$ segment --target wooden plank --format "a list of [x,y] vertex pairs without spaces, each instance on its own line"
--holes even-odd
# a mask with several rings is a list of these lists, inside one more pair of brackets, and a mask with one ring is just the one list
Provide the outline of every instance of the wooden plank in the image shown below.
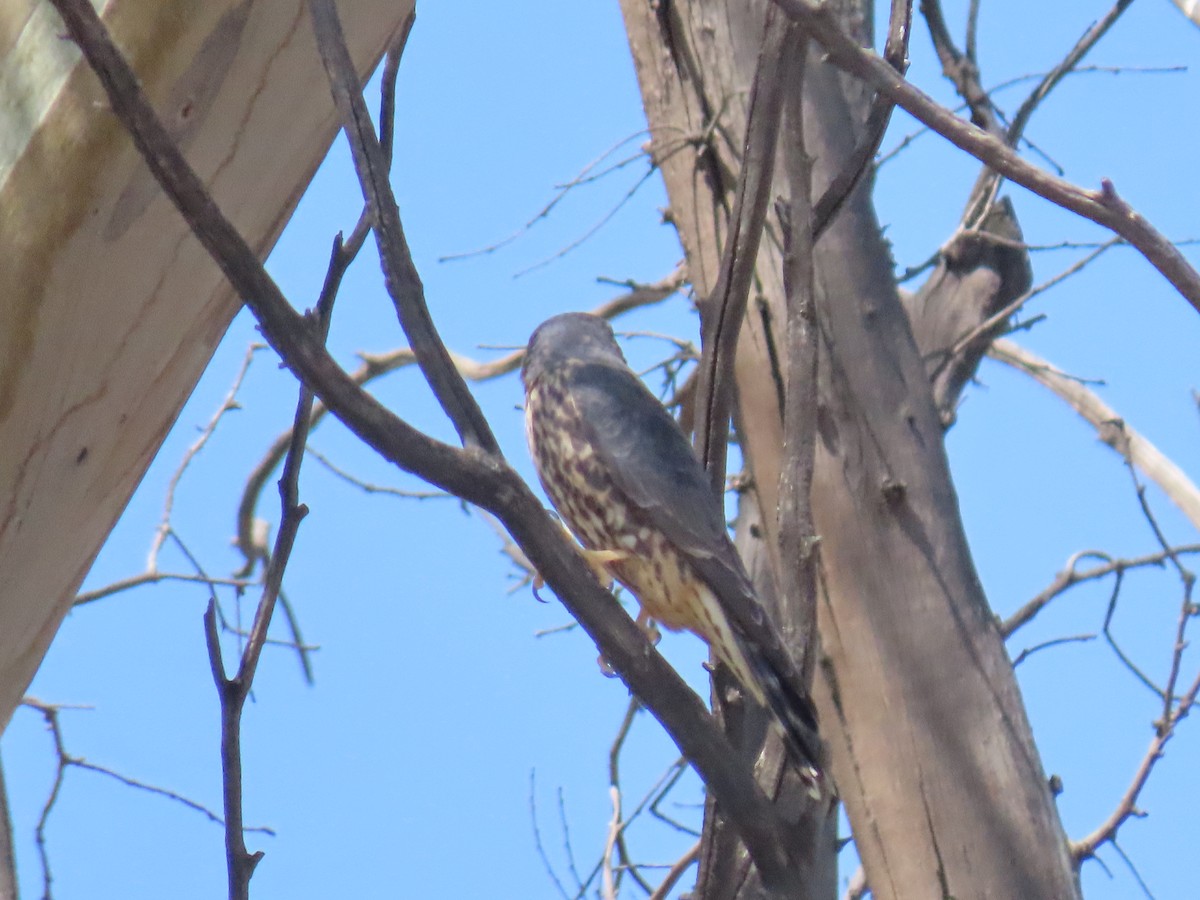
[[[86,572],[193,388],[239,305],[226,283],[157,186],[109,110],[98,85],[49,4],[36,0],[9,0],[0,7],[0,434],[0,727],[6,724],[56,632]],[[336,133],[333,106],[302,0],[162,4],[156,0],[111,0],[103,15],[173,133],[225,212],[263,256],[269,251]],[[351,53],[364,77],[373,69],[399,25],[412,9],[412,0],[357,0],[340,5]]]

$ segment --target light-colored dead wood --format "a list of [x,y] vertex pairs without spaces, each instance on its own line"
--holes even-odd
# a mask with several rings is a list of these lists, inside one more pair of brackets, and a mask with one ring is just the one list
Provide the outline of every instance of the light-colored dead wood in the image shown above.
[[[98,550],[123,509],[238,308],[238,300],[157,185],[108,108],[99,85],[48,3],[17,0],[0,5],[0,725],[5,724],[43,657]],[[333,105],[302,0],[188,3],[112,0],[103,15],[165,121],[224,211],[263,256],[271,248],[336,132]],[[413,3],[358,0],[341,5],[350,50],[363,77],[372,70]]]

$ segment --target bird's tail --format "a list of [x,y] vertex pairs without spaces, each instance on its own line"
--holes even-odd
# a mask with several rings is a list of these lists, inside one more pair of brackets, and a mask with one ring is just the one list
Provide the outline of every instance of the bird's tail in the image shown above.
[[823,772],[826,765],[824,747],[820,738],[816,710],[810,698],[788,673],[783,672],[764,654],[740,641],[742,650],[761,691],[762,698],[782,730],[788,752],[802,772],[808,769],[815,776]]

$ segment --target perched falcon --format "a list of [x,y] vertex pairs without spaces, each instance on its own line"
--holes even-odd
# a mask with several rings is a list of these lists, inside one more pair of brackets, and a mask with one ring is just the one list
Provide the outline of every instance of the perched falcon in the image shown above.
[[821,753],[814,712],[792,660],[755,593],[747,573],[727,533],[723,510],[685,436],[668,412],[628,366],[607,321],[589,314],[567,313],[547,320],[531,336],[523,367],[527,437],[538,474],[551,501],[591,558],[630,590],[641,603],[640,625],[651,619],[672,630],[686,629],[702,637],[757,703],[775,713],[799,765],[820,769]]

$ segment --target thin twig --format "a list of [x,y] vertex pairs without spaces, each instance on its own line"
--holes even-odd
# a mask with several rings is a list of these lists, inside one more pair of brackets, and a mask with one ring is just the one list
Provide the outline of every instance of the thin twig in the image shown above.
[[455,262],[492,254],[517,240],[530,231],[540,222],[547,219],[560,202],[575,188],[598,180],[648,155],[648,150],[642,149],[637,153],[599,171],[599,167],[610,157],[630,142],[646,135],[647,131],[642,129],[620,140],[586,165],[569,181],[555,187],[556,194],[536,213],[514,231],[499,240],[474,250],[459,252],[438,257],[438,262]]
[[1143,486],[1132,463],[1127,462],[1127,469],[1130,475],[1142,513],[1162,551],[1166,554],[1181,581],[1183,587],[1180,609],[1171,654],[1171,662],[1163,693],[1163,706],[1161,720],[1156,724],[1160,730],[1167,727],[1170,721],[1175,700],[1175,690],[1181,671],[1183,655],[1187,646],[1186,629],[1191,619],[1199,612],[1191,600],[1197,576],[1186,567],[1168,540],[1150,506]]
[[1119,829],[1129,818],[1143,815],[1137,807],[1137,801],[1157,762],[1164,754],[1166,746],[1175,734],[1178,725],[1191,711],[1200,692],[1200,673],[1179,701],[1167,724],[1157,730],[1130,784],[1109,817],[1088,836],[1071,844],[1072,853],[1077,863],[1094,856],[1099,847],[1106,843],[1113,843]]
[[1121,663],[1140,683],[1160,699],[1165,693],[1133,660],[1124,650],[1118,642],[1112,628],[1113,621],[1121,594],[1124,578],[1123,573],[1117,573],[1115,577],[1107,606],[1103,623],[1102,632],[1110,648]]
[[603,216],[576,238],[546,257],[516,272],[514,277],[519,278],[545,267],[562,258],[585,243],[602,229],[635,197],[639,190],[653,178],[658,170],[653,162],[642,175]]
[[1088,633],[1051,639],[1044,641],[1022,650],[1012,662],[1014,668],[1020,666],[1024,661],[1037,652],[1054,647],[1072,643],[1085,643],[1093,640],[1098,636],[1093,633]]
[[666,900],[670,892],[686,872],[698,859],[702,842],[698,841],[682,855],[671,867],[658,887],[649,896],[648,900]]
[[[1006,639],[1021,627],[1029,622],[1052,601],[1075,585],[1138,568],[1150,566],[1161,567],[1167,558],[1166,552],[1159,552],[1138,557],[1114,560],[1097,551],[1086,551],[1072,555],[1067,564],[1050,585],[1026,603],[1000,625],[1001,633]],[[1200,553],[1200,544],[1174,546],[1173,552],[1178,555]],[[1107,560],[1103,564],[1082,571],[1077,568],[1080,561],[1088,557]]]
[[405,490],[386,485],[380,485],[368,482],[339,467],[323,454],[311,447],[307,447],[305,451],[327,470],[338,478],[368,494],[383,494],[406,499],[448,499],[454,496],[443,491],[417,490]]
[[[1130,74],[1185,74],[1188,70],[1188,66],[1109,66],[1092,65],[1078,67],[1067,73],[1068,76],[1099,74],[1121,75]],[[921,137],[935,132],[927,126],[922,126],[902,137],[895,146],[880,155],[876,162],[876,170],[896,157]],[[987,88],[986,93],[992,97],[1005,91],[1029,82],[1041,80],[1047,74],[1042,72],[1022,75],[1007,79]],[[953,112],[960,113],[969,108],[968,104],[964,103],[952,108]]]
[[158,571],[145,572],[117,580],[97,589],[77,594],[73,606],[82,606],[137,587],[171,581],[200,584],[210,588],[217,587],[229,587],[241,590],[254,586],[255,582],[247,579],[227,578]]
[[621,827],[621,802],[620,789],[615,785],[610,785],[609,794],[612,807],[612,816],[609,823],[603,856],[600,893],[603,900],[616,900],[616,884],[613,873],[613,858],[615,843]]
[[188,447],[168,482],[162,514],[148,555],[146,571],[149,575],[158,571],[158,557],[170,531],[176,491],[186,469],[208,442],[226,413],[241,408],[236,399],[256,353],[267,345],[255,342],[249,345],[233,381],[220,405],[193,444]]
[[1010,146],[1014,146],[1021,137],[1034,112],[1064,77],[1073,71],[1083,59],[1116,22],[1131,4],[1133,0],[1117,0],[1113,7],[1099,20],[1090,25],[1063,59],[1049,72],[1042,79],[1020,106],[1009,127],[1006,138]]
[[548,875],[556,887],[563,900],[571,900],[571,896],[566,890],[554,869],[544,847],[538,822],[536,798],[536,771],[531,769],[530,774],[529,806],[536,851]]
[[[619,797],[621,788],[620,769],[620,758],[637,713],[642,707],[635,697],[631,699],[609,751],[609,785],[616,789]],[[649,894],[654,888],[641,876],[634,865],[625,837],[625,828],[621,827],[617,832],[615,839],[620,871],[628,871],[633,879]],[[616,885],[619,889],[619,874]]]
[[[76,756],[68,751],[59,715],[64,710],[87,708],[45,702],[31,696],[25,696],[19,705],[36,711],[41,715],[52,738],[56,759],[56,773],[54,783],[41,811],[35,830],[35,836],[43,872],[43,898],[50,898],[52,877],[46,835],[47,825],[64,783],[66,771],[72,767],[106,776],[129,787],[171,800],[199,813],[218,825],[225,825],[224,820],[209,808],[177,792],[124,775],[113,769],[86,761],[83,757]],[[274,830],[267,827],[253,827],[245,830],[275,836]]]

